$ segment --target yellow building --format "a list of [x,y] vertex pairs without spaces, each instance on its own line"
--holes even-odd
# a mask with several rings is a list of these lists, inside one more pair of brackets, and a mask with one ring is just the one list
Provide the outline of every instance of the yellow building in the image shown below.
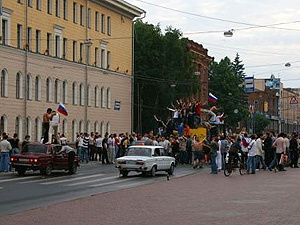
[[142,16],[144,11],[122,0],[2,0],[0,60],[1,82],[0,112],[1,120],[0,131],[5,131],[11,134],[15,132],[22,136],[29,133],[36,141],[42,136],[41,125],[42,116],[48,106],[55,109],[58,103],[64,103],[70,116],[61,118],[60,132],[65,134],[74,140],[77,132],[83,131],[104,133],[109,132],[131,132],[132,98],[131,94],[133,59],[133,19]]

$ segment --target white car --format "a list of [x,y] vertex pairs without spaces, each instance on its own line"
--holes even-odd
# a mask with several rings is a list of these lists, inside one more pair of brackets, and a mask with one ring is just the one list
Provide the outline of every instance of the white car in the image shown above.
[[126,156],[121,157],[116,159],[116,168],[119,168],[120,173],[123,177],[127,177],[128,173],[131,171],[142,172],[143,175],[155,176],[156,171],[166,171],[169,175],[173,175],[174,171],[175,163],[175,158],[173,157],[165,156],[163,147],[159,146],[130,146],[127,151]]

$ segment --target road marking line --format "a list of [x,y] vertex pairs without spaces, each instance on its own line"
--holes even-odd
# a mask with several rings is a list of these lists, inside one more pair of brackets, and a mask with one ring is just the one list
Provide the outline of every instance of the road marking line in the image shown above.
[[123,182],[128,181],[139,179],[140,178],[133,178],[129,179],[124,179],[110,182],[106,183],[92,185],[88,186],[90,187],[99,187],[112,184],[119,183]]
[[110,176],[112,177],[107,177],[99,179],[87,181],[74,183],[65,185],[63,186],[73,186],[85,184],[97,182],[107,180],[113,179],[118,177],[116,176]]
[[95,174],[97,175],[92,175],[81,177],[68,179],[66,180],[62,180],[50,182],[46,182],[40,184],[44,185],[48,185],[62,183],[69,182],[73,181],[86,179],[96,177],[103,176],[106,174]]
[[[69,177],[70,177],[70,176],[66,174],[67,175],[63,175],[58,177],[45,178],[39,177],[39,179],[28,181],[18,182],[21,184],[33,183],[40,182],[45,182],[54,180],[58,180],[63,179]],[[83,175],[81,174],[75,174],[78,175]]]
[[13,177],[9,179],[0,180],[0,183],[7,182],[15,181],[19,180],[32,179],[37,177],[35,176],[31,176],[33,177],[25,177],[17,178],[19,177],[15,178]]

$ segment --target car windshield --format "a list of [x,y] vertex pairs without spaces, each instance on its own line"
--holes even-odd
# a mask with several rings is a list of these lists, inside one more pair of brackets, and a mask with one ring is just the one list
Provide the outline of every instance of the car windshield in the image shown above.
[[151,149],[149,148],[143,148],[135,147],[133,148],[129,148],[127,154],[127,156],[147,156],[151,157]]
[[46,155],[47,151],[47,146],[43,145],[26,145],[23,150],[22,152],[35,153],[45,153]]

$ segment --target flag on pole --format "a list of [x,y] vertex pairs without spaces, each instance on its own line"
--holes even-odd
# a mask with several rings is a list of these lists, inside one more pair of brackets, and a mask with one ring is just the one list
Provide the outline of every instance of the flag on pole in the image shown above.
[[68,114],[66,109],[64,105],[63,104],[59,104],[57,110],[58,112],[65,116],[69,115]]
[[209,97],[208,100],[213,103],[216,103],[218,100],[218,98],[211,93],[209,93]]

